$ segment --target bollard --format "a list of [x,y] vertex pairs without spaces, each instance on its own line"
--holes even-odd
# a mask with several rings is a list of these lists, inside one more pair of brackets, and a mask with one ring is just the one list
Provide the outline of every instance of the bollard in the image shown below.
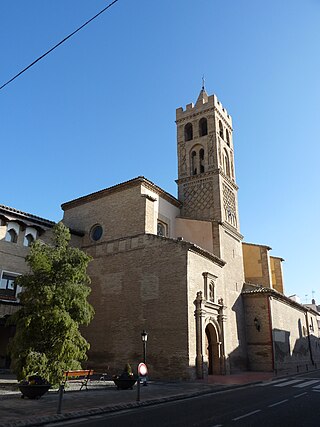
[[62,412],[61,413],[62,405],[62,401],[64,390],[64,386],[62,383],[59,387],[59,396],[58,405],[57,414],[61,414]]

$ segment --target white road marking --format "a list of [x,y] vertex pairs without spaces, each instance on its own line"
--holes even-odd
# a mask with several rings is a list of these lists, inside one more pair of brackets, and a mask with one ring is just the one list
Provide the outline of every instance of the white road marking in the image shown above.
[[299,380],[294,380],[288,381],[284,383],[274,385],[276,386],[274,387],[284,387],[288,385],[291,385],[296,383],[301,382],[301,379],[297,379]]
[[258,385],[260,386],[265,386],[272,385],[272,386],[276,384],[281,382],[288,381],[288,378],[284,378],[280,379],[272,381],[273,380],[260,384]]
[[275,403],[268,406],[268,407],[272,408],[271,407],[277,406],[288,401],[288,399],[286,399]]
[[316,383],[319,383],[319,380],[313,380],[305,382],[304,383],[293,386],[296,388],[301,388],[309,386]]
[[320,392],[320,389],[313,389],[314,392]]
[[313,389],[320,389],[320,385],[313,387]]
[[246,417],[250,416],[259,412],[261,412],[260,408],[259,410],[253,411],[244,415],[234,418],[233,421],[236,421]]
[[295,395],[294,398],[298,398],[302,396],[307,394],[307,392],[305,392],[298,395]]

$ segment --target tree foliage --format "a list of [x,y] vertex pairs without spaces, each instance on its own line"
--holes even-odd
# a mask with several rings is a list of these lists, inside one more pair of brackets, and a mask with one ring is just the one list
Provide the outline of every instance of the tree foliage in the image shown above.
[[46,245],[38,240],[33,243],[26,260],[31,272],[17,278],[17,282],[22,288],[20,295],[21,309],[12,316],[11,320],[16,326],[16,333],[9,347],[13,369],[19,380],[31,374],[37,373],[45,378],[52,384],[57,384],[61,381],[64,370],[81,369],[81,362],[87,359],[86,353],[90,346],[79,330],[79,325],[88,325],[93,317],[94,311],[92,306],[88,303],[87,298],[91,290],[89,286],[90,279],[86,272],[90,257],[80,250],[69,246],[70,232],[62,223],[57,223],[53,229],[52,245]]

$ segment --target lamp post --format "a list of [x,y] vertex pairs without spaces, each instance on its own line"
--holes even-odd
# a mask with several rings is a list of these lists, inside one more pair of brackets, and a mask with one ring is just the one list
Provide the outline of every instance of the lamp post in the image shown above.
[[[146,364],[146,348],[148,336],[147,332],[144,329],[141,333],[141,337],[143,345],[143,362],[145,366]],[[142,379],[143,383],[143,386],[147,386],[147,378],[145,374]]]
[[143,344],[143,363],[146,364],[146,346],[148,337],[148,333],[144,330],[141,333],[141,337]]

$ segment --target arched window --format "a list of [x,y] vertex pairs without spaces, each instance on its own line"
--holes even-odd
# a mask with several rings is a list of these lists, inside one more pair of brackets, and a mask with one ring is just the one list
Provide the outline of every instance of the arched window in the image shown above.
[[219,120],[219,134],[222,139],[224,139],[224,134],[222,122]]
[[167,229],[165,224],[161,222],[158,221],[157,226],[157,235],[160,236],[165,237],[167,234]]
[[199,136],[201,137],[207,135],[208,131],[207,130],[207,119],[205,118],[201,118],[199,122]]
[[197,173],[197,155],[196,151],[192,151],[191,156],[191,173],[192,175],[196,175]]
[[229,156],[226,150],[224,150],[223,161],[224,171],[227,176],[230,177],[230,165]]
[[27,234],[26,236],[25,234],[23,245],[29,247],[34,241],[34,236],[33,238],[32,234]]
[[226,141],[228,145],[229,147],[230,145],[230,138],[228,130],[226,128]]
[[191,123],[187,123],[185,126],[184,131],[185,141],[189,141],[193,139],[193,128]]
[[204,173],[205,172],[204,161],[204,149],[200,149],[199,153],[200,163],[200,173]]
[[17,243],[18,237],[18,236],[15,230],[13,229],[9,229],[11,230],[8,230],[5,237],[5,241],[13,243]]

